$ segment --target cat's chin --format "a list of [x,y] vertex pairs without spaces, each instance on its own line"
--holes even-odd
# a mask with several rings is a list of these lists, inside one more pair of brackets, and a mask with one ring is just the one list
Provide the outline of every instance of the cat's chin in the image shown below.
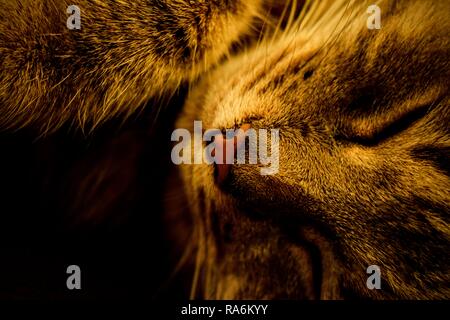
[[[327,227],[312,219],[310,213],[298,211],[301,205],[284,210],[280,208],[276,209],[267,202],[256,205],[254,201],[249,201],[248,193],[231,188],[227,183],[219,186],[214,181],[213,167],[194,168],[202,175],[197,174],[197,187],[190,191],[196,195],[197,206],[201,208],[203,222],[210,221],[211,225],[206,228],[211,236],[207,242],[207,253],[204,261],[205,273],[208,280],[204,282],[203,296],[208,299],[299,299],[304,300],[327,299],[342,299],[341,286],[341,263],[335,253],[337,242],[332,233]],[[183,177],[193,177],[192,167],[186,167],[188,174]],[[194,185],[188,178],[186,185]]]
[[[212,299],[301,299],[305,300],[324,299],[342,299],[340,288],[340,275],[341,265],[335,254],[336,243],[332,233],[323,226],[308,218],[305,212],[283,212],[274,209],[269,205],[254,206],[252,202],[245,201],[246,195],[241,192],[239,198],[230,189],[214,184],[213,167],[199,169],[204,174],[197,176],[202,186],[195,191],[203,190],[195,199],[200,202],[197,207],[211,209],[203,219],[210,220],[211,226],[206,228],[211,231],[205,261],[205,274],[210,275],[203,291],[205,298]],[[194,173],[190,172],[186,177],[192,177]]]
[[340,287],[340,263],[334,254],[333,241],[328,235],[319,228],[312,226],[290,224],[286,226],[282,226],[271,220],[258,217],[253,214],[236,211],[232,212],[214,212],[220,220],[215,237],[217,245],[218,258],[214,267],[217,271],[217,281],[215,291],[212,297],[216,299],[302,299],[306,300],[321,299],[342,299]]

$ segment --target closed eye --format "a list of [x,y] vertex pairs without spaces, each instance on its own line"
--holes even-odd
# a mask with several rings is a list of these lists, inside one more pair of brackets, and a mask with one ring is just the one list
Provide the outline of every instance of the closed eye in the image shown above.
[[429,109],[428,104],[409,111],[385,123],[381,123],[375,127],[369,128],[360,128],[363,124],[368,122],[367,120],[360,123],[347,133],[337,135],[336,138],[338,140],[350,142],[370,147],[378,145],[388,139],[397,135],[410,127],[426,115]]

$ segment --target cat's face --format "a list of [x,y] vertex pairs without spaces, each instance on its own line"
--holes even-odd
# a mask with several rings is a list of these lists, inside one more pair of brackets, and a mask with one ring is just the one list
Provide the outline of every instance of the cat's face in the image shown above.
[[[261,1],[221,0],[153,0],[123,1],[113,0],[101,1],[81,0],[76,2],[79,12],[68,9],[73,1],[49,0],[45,1],[27,0],[0,1],[0,13],[3,17],[0,21],[0,107],[2,111],[0,129],[33,126],[44,132],[52,131],[68,121],[87,129],[91,129],[103,121],[118,115],[129,115],[150,98],[164,97],[173,93],[182,81],[193,78],[216,62],[228,51],[231,44],[252,31],[249,26],[257,16],[262,14]],[[68,29],[68,22],[79,21],[81,29]]]
[[[191,93],[177,127],[191,129],[195,120],[202,120],[204,128],[235,128],[247,123],[256,129],[279,128],[279,173],[264,176],[260,175],[260,165],[232,165],[222,183],[218,184],[212,165],[185,165],[182,171],[192,210],[195,215],[199,245],[200,277],[205,296],[220,298],[339,298],[353,295],[378,298],[449,298],[449,218],[450,184],[448,163],[450,144],[449,82],[450,78],[449,57],[450,51],[448,5],[418,1],[392,2],[385,1],[380,4],[382,15],[382,29],[368,30],[366,10],[371,3],[346,7],[343,1],[322,15],[331,21],[319,20],[316,31],[310,33],[311,25],[289,33],[271,43],[266,42],[242,56],[233,59],[208,77]],[[380,266],[382,290],[368,290],[366,269],[371,265]]]

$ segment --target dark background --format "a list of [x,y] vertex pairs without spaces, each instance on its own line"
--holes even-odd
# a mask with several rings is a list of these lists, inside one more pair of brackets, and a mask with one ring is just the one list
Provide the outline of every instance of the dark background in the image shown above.
[[[31,129],[0,133],[0,186],[0,300],[65,300],[80,299],[85,300],[186,298],[188,290],[184,277],[179,275],[169,280],[178,256],[164,217],[164,200],[168,173],[171,168],[170,155],[170,135],[173,129],[173,124],[184,98],[186,89],[181,89],[170,102],[152,101],[137,115],[125,121],[115,120],[104,124],[92,134],[87,134],[68,126],[49,136],[37,139],[36,133]],[[68,290],[66,286],[66,268],[73,264],[81,266],[81,290]]]

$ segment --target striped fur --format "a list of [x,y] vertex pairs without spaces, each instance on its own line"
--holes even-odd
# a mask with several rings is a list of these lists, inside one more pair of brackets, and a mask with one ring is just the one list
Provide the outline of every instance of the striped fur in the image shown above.
[[[184,186],[194,218],[194,234],[197,256],[192,297],[200,295],[209,298],[280,298],[335,299],[354,297],[381,299],[441,299],[450,297],[449,242],[450,181],[448,167],[450,144],[450,66],[450,38],[449,1],[378,1],[382,14],[382,30],[368,30],[366,9],[373,1],[307,1],[299,19],[291,22],[288,29],[262,41],[253,49],[232,59],[204,78],[190,93],[176,127],[191,128],[194,120],[202,120],[204,128],[234,128],[249,121],[254,128],[280,128],[280,171],[274,176],[260,176],[258,167],[247,165],[234,166],[225,184],[219,187],[214,182],[214,167],[206,165],[186,165],[181,170]],[[369,290],[366,286],[366,267],[377,264],[381,269],[382,290]]]

